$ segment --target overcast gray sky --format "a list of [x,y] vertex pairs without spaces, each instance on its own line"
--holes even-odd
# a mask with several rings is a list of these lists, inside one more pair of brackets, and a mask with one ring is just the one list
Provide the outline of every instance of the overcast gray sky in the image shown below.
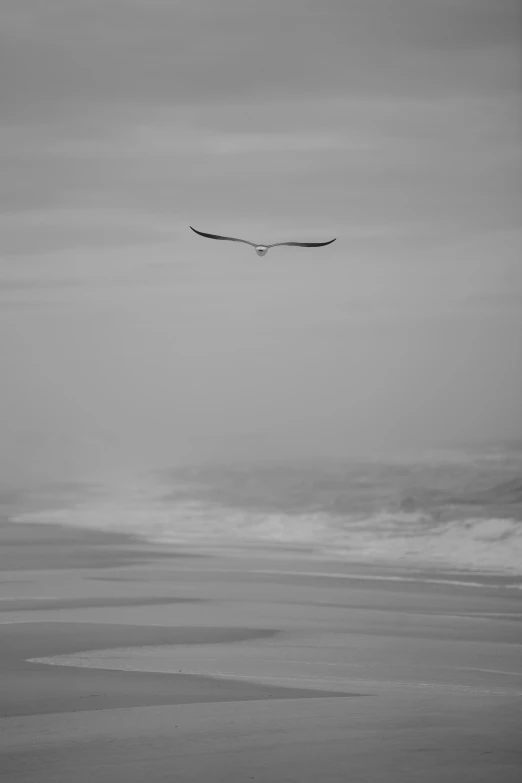
[[[3,367],[0,388],[0,465],[7,475],[80,473],[96,468],[143,467],[216,456],[268,457],[340,455],[363,449],[509,436],[522,430],[522,340],[520,72],[521,9],[516,0],[20,0],[0,0],[0,345]],[[189,232],[188,226],[262,241],[339,239],[331,247],[314,250],[280,247],[261,260],[245,245],[208,242]]]

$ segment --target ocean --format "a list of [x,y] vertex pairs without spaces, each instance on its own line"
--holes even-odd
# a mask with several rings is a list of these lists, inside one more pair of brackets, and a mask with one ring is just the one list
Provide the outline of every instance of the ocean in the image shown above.
[[492,447],[432,452],[407,456],[354,460],[217,463],[178,466],[135,477],[104,482],[53,484],[4,492],[3,501],[13,522],[50,523],[135,534],[157,544],[248,551],[261,549],[274,555],[293,553],[304,558],[399,567],[487,573],[516,576],[522,574],[522,443]]

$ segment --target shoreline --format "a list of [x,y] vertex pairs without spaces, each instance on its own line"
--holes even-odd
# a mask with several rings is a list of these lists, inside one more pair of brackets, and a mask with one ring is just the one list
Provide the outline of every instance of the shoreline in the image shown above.
[[[409,582],[417,584],[505,590],[516,592],[522,591],[522,574],[490,569],[463,568],[430,562],[403,562],[339,558],[323,556],[301,547],[283,546],[269,546],[263,543],[251,545],[214,545],[210,542],[189,544],[155,540],[137,533],[106,530],[55,523],[13,521],[7,516],[0,519],[0,576],[11,564],[14,570],[32,569],[39,563],[45,567],[60,568],[65,552],[70,560],[76,551],[73,568],[102,567],[98,557],[100,550],[110,548],[105,557],[105,568],[138,565],[148,560],[225,558],[231,560],[270,561],[270,567],[263,570],[266,575],[281,573],[276,564],[282,561],[311,565],[299,569],[295,567],[289,573],[297,576],[347,580],[365,580],[379,582]],[[29,543],[39,550],[28,556],[22,546]]]
[[179,783],[213,780],[257,780],[274,783],[291,778],[306,783],[324,779],[344,783],[348,770],[360,770],[361,778],[397,783],[414,778],[435,783],[450,776],[466,783],[514,783],[520,776],[519,742],[522,687],[522,603],[518,592],[483,586],[476,588],[391,579],[395,574],[378,567],[322,562],[320,567],[287,550],[276,562],[265,553],[190,552],[180,547],[160,548],[131,535],[49,525],[6,522],[0,526],[0,766],[9,783],[137,782],[174,780]]

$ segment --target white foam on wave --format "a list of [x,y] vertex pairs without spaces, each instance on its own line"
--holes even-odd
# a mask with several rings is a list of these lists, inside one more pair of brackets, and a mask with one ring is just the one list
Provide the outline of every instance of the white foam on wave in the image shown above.
[[451,566],[474,569],[490,569],[518,573],[522,573],[522,524],[515,519],[486,519],[479,518],[452,521],[437,525],[405,535],[397,527],[390,535],[374,535],[371,519],[366,530],[352,533],[336,541],[337,556],[351,557],[355,554],[373,559],[388,559],[414,562],[419,560],[443,566]]

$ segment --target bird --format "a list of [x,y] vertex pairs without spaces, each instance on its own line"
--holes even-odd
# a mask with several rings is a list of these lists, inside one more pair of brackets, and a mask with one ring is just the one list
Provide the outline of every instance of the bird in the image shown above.
[[267,245],[257,244],[244,239],[237,238],[212,234],[196,230],[196,229],[190,226],[191,230],[197,234],[204,237],[217,240],[221,240],[245,243],[255,248],[256,253],[260,256],[265,256],[269,249],[277,246],[281,246],[285,245],[289,246],[310,247],[319,247],[328,245],[336,241],[336,238],[325,242],[294,242],[296,241],[279,242]]

